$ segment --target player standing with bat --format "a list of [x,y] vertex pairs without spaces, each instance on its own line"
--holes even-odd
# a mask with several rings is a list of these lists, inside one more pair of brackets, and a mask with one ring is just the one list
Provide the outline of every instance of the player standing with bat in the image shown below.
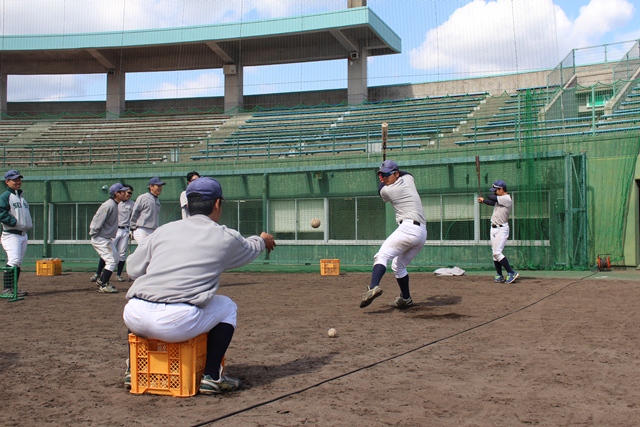
[[[493,184],[489,191],[492,193],[485,198],[479,195],[478,202],[486,204],[494,207],[493,213],[491,219],[491,227],[490,234],[494,265],[496,270],[495,283],[512,283],[519,277],[519,273],[512,269],[507,259],[502,253],[506,245],[510,229],[509,222],[509,216],[512,209],[512,200],[507,191],[507,184],[502,180],[497,180]],[[502,270],[503,266],[508,274],[506,280],[503,275]]]
[[388,262],[392,261],[391,265],[400,290],[400,295],[390,305],[396,308],[409,307],[413,303],[409,288],[409,276],[406,268],[423,247],[427,237],[426,221],[421,200],[416,188],[413,176],[406,172],[399,170],[396,162],[391,160],[384,160],[378,172],[380,182],[378,192],[383,201],[390,202],[395,211],[395,217],[398,227],[385,241],[374,257],[374,262],[370,284],[360,303],[360,308],[366,307],[383,292],[379,284],[386,271]]

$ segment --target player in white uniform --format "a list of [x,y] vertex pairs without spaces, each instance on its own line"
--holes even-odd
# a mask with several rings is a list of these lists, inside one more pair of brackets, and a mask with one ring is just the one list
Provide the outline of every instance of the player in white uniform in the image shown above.
[[394,307],[400,308],[409,306],[413,303],[409,288],[409,276],[406,268],[423,247],[427,237],[426,221],[421,200],[416,188],[413,176],[407,172],[399,171],[397,163],[391,160],[385,160],[378,171],[379,181],[379,193],[384,202],[390,202],[395,211],[395,219],[398,227],[385,241],[374,257],[374,263],[370,284],[360,303],[361,308],[366,307],[383,292],[379,284],[387,268],[388,261],[392,260],[392,269],[400,289],[400,295],[390,304]]
[[117,265],[114,255],[113,242],[118,229],[118,203],[125,199],[126,188],[120,183],[115,183],[110,188],[110,198],[99,207],[90,224],[89,229],[89,233],[92,245],[100,257],[105,262],[105,266],[102,270],[100,277],[96,282],[98,286],[98,290],[103,293],[115,293],[119,292],[108,282]]
[[[141,242],[136,250],[127,260],[127,272],[134,282],[127,294],[128,302],[124,308],[123,319],[130,331],[143,337],[171,342],[181,342],[208,332],[206,364],[199,391],[203,394],[214,394],[237,390],[240,386],[240,380],[224,376],[221,362],[233,336],[236,324],[237,306],[231,299],[217,293],[222,272],[242,266],[256,259],[264,250],[271,251],[276,246],[273,236],[263,232],[260,236],[242,237],[239,232],[218,224],[222,213],[222,188],[217,180],[207,177],[201,177],[187,186],[187,194],[191,217],[163,225]],[[125,388],[129,378],[125,373]]]
[[[5,173],[5,183],[8,188],[0,197],[0,223],[2,223],[2,230],[1,241],[3,248],[7,254],[7,267],[16,267],[16,283],[19,278],[21,269],[21,264],[27,250],[28,240],[27,232],[32,228],[32,219],[30,213],[28,202],[24,199],[21,188],[23,176],[17,170],[10,170]],[[12,271],[6,271],[3,278],[4,282],[3,293],[9,294],[14,292],[13,287],[14,279]],[[26,291],[18,292],[18,296],[23,296],[28,295]]]
[[[188,207],[188,202],[186,194],[186,190],[181,193],[179,198],[180,204],[181,209],[182,219],[188,218],[190,215]],[[196,179],[200,178],[200,174],[195,171],[187,173],[186,177],[187,181],[187,185]]]
[[162,191],[164,183],[157,176],[150,179],[148,186],[149,191],[138,196],[132,210],[130,227],[133,232],[133,237],[138,244],[156,230],[159,225],[159,221],[161,205],[158,197]]
[[513,270],[503,253],[510,231],[509,220],[509,216],[512,209],[512,200],[507,191],[507,184],[502,180],[497,180],[493,184],[489,191],[492,193],[486,197],[478,197],[478,202],[486,204],[494,207],[493,213],[491,219],[491,227],[490,234],[494,265],[496,270],[496,275],[493,282],[500,283],[505,282],[502,270],[503,266],[508,274],[506,279],[506,283],[512,283],[519,277],[519,273]]
[[114,255],[118,263],[117,266],[116,278],[118,282],[123,282],[125,281],[122,274],[127,256],[127,251],[129,246],[130,220],[134,202],[130,200],[133,193],[133,187],[130,185],[124,185],[126,191],[124,200],[118,204],[118,229],[113,243],[114,251]]

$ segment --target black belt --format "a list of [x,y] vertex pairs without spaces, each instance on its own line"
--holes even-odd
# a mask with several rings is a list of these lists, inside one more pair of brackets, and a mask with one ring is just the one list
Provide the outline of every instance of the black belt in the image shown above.
[[494,228],[503,227],[504,225],[491,224],[491,227]]
[[118,226],[119,229],[125,229],[129,227],[122,226]]
[[[420,222],[413,220],[415,221],[412,221],[414,225],[420,226],[421,224]],[[400,220],[402,221],[399,221],[399,224],[402,224],[404,220]]]

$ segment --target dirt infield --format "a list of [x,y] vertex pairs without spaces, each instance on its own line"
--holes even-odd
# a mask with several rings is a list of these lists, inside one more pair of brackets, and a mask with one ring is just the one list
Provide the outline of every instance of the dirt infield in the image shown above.
[[[224,275],[221,293],[232,297],[239,306],[239,326],[227,356],[227,372],[244,380],[244,389],[231,395],[184,398],[129,394],[122,385],[127,353],[126,329],[121,318],[128,283],[119,284],[120,294],[99,294],[86,273],[65,273],[61,276],[41,277],[26,272],[20,280],[31,294],[21,302],[0,301],[0,321],[3,329],[0,359],[2,394],[2,426],[82,425],[107,426],[155,425],[164,426],[220,425],[225,426],[379,426],[513,426],[517,425],[636,426],[639,418],[640,339],[640,281],[584,275],[583,279],[536,277],[535,272],[525,272],[515,285],[493,285],[491,274],[456,277],[436,277],[427,273],[411,274],[414,306],[402,311],[386,306],[398,293],[390,273],[383,280],[384,294],[365,310],[357,307],[369,274],[350,273],[335,277],[322,277],[318,274],[280,274],[232,273]],[[339,337],[328,338],[327,329],[336,327]]]

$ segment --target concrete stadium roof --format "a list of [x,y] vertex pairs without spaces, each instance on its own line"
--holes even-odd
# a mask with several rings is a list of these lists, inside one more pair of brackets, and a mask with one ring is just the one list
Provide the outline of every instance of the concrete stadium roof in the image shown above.
[[239,64],[251,66],[342,59],[347,59],[351,53],[367,50],[369,56],[401,53],[401,39],[367,6],[326,13],[249,22],[178,28],[97,33],[9,36],[0,36],[0,73],[7,75],[64,74],[81,74],[104,73],[114,69],[123,72],[142,72],[222,68],[226,64]]

